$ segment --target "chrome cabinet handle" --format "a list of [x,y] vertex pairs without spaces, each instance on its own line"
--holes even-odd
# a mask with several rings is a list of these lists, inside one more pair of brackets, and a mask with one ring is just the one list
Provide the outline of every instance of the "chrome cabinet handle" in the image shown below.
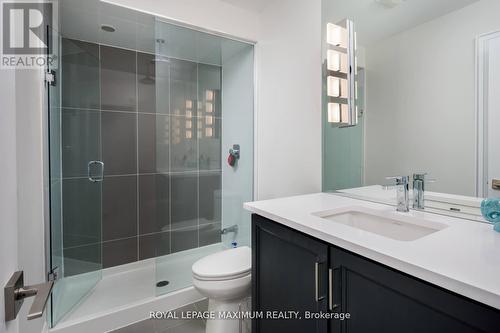
[[326,297],[322,296],[319,296],[319,267],[320,263],[316,261],[315,266],[315,300],[318,302],[324,299]]
[[334,304],[333,299],[334,294],[333,290],[334,286],[334,271],[331,267],[329,270],[329,293],[328,298],[329,310],[332,311],[338,307],[339,306],[338,304]]
[[[101,182],[103,181],[104,167],[104,163],[101,161],[90,161],[88,164],[88,170],[87,168],[88,173],[88,177],[89,181],[94,182]],[[100,167],[100,173],[97,179],[92,174],[91,169],[93,165],[101,166]]]

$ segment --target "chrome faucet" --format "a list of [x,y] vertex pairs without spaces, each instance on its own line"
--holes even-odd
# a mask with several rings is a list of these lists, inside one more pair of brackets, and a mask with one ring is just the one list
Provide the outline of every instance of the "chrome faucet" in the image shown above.
[[427,173],[413,173],[413,208],[421,210],[425,208],[425,184],[429,182],[435,182],[435,180],[427,179]]
[[396,184],[397,200],[397,212],[409,212],[409,176],[397,176],[395,177],[388,177],[385,179],[391,180],[395,180]]
[[225,228],[222,229],[221,232],[222,235],[225,235],[229,233],[233,233],[237,234],[239,229],[238,225],[235,225]]
[[413,208],[421,210],[425,208],[425,178],[427,174],[428,173],[417,173],[413,174]]

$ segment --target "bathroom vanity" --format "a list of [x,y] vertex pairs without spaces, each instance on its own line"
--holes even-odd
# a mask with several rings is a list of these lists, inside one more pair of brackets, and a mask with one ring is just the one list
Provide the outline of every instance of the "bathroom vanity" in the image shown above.
[[[298,311],[303,318],[282,320],[256,319],[253,326],[253,332],[496,332],[500,330],[500,234],[493,232],[490,225],[422,212],[396,213],[393,207],[323,193],[317,194],[250,203],[244,206],[253,213],[252,224],[253,261],[252,265],[253,287],[253,310],[261,311]],[[316,313],[319,319],[303,320],[308,313]],[[342,313],[351,317],[344,320],[324,317],[339,317]]]

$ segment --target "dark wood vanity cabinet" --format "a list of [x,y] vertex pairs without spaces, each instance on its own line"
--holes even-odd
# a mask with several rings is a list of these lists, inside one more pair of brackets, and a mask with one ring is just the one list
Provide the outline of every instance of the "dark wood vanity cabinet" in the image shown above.
[[252,327],[253,333],[336,332],[363,333],[371,332],[378,333],[415,333],[452,332],[456,333],[481,332],[500,332],[500,311],[474,301],[360,256],[320,241],[258,215],[253,215],[252,238],[253,247],[252,268],[252,301],[253,311],[298,311],[303,318],[306,311],[313,313],[350,313],[350,318],[345,320],[331,319],[254,319]]
[[[315,312],[327,312],[327,283],[326,278],[328,267],[328,245],[287,228],[257,215],[253,215],[252,244],[252,306],[255,311],[261,311],[266,314],[270,311],[297,311],[302,313],[306,311]],[[328,321],[322,320],[282,319],[263,318],[252,321],[253,332],[286,333],[328,333]]]

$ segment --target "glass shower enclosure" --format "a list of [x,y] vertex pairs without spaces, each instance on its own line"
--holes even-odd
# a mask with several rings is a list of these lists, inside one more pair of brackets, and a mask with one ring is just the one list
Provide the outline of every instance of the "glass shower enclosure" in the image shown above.
[[[199,258],[232,246],[250,245],[250,214],[243,210],[243,203],[253,199],[254,44],[168,22],[157,17],[98,1],[79,2],[70,0],[63,2],[60,10],[61,26],[50,31],[56,43],[58,64],[48,70],[54,71],[56,83],[48,87],[48,100],[51,219],[50,226],[50,269],[56,279],[51,305],[50,321],[53,326],[78,307],[99,283],[108,269],[119,267],[126,272],[128,265],[155,264],[155,296],[191,286],[191,265]],[[234,166],[227,163],[230,150],[237,149],[240,155]]]
[[[243,203],[253,198],[253,105],[253,45],[157,20],[155,32],[156,54],[155,69],[156,91],[156,110],[168,110],[170,117],[170,219],[159,219],[165,224],[162,244],[170,243],[169,256],[163,256],[163,252],[156,254],[156,276],[160,284],[157,290],[159,295],[191,285],[191,265],[199,258],[233,244],[249,245],[250,215],[243,210]],[[239,146],[240,158],[233,167],[227,163],[229,152],[234,144]],[[238,227],[237,232],[226,233],[221,231],[234,226]],[[157,134],[162,133],[156,125]]]

